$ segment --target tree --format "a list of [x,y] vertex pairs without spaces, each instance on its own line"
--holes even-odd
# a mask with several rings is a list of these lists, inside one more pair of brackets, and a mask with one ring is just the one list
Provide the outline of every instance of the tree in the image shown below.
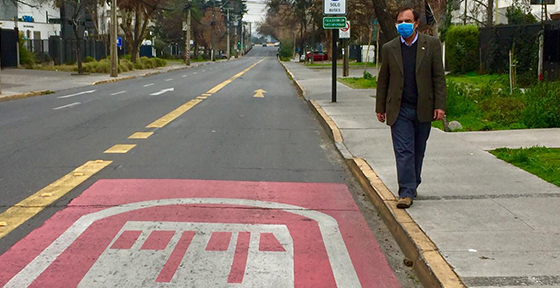
[[149,33],[148,26],[152,18],[158,10],[162,9],[168,1],[166,0],[119,0],[118,3],[120,15],[122,19],[121,27],[124,32],[127,43],[131,55],[131,59],[134,63],[139,56],[140,46]]
[[508,24],[513,25],[520,25],[537,23],[538,21],[535,16],[531,12],[531,8],[529,3],[520,1],[514,1],[511,6],[507,8],[506,16],[508,20]]
[[[64,19],[65,22],[67,20],[71,23],[74,34],[76,41],[76,47],[78,70],[78,74],[84,74],[82,62],[82,49],[81,49],[83,37],[83,32],[79,29],[84,25],[80,25],[85,21],[87,6],[98,5],[98,1],[92,0],[56,0],[55,5],[61,9],[61,13],[65,15],[70,15],[70,18]],[[62,13],[63,11],[66,13]]]

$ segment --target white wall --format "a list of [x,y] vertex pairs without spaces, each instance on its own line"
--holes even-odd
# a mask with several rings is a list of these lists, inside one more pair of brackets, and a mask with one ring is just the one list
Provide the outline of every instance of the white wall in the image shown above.
[[[51,36],[56,36],[60,35],[61,28],[61,24],[47,24],[47,12],[50,18],[60,18],[60,11],[51,4],[46,4],[40,5],[36,0],[29,0],[30,4],[37,6],[39,8],[33,8],[26,5],[19,5],[18,10],[18,18],[22,18],[24,16],[31,16],[34,18],[34,22],[24,22],[18,21],[17,24],[19,30],[29,39],[47,39]],[[15,29],[15,21],[0,21],[0,27],[4,29]]]
[[[512,0],[498,0],[498,19],[500,24],[507,24],[506,12],[506,8],[511,6],[513,2]],[[465,6],[464,1],[461,1],[459,9],[452,12],[453,17],[452,19],[452,23],[457,24],[463,24],[464,6]],[[547,8],[550,20],[550,14],[560,12],[560,0],[556,0],[554,5],[548,5]],[[532,14],[540,21],[541,17],[541,5],[531,5]],[[467,4],[469,8],[467,12],[470,12],[472,8],[478,5],[475,1],[468,0]],[[484,21],[483,17],[485,14],[476,18],[479,20]],[[467,20],[467,23],[476,23],[476,21],[471,20]],[[496,21],[495,17],[496,15],[494,10],[494,21]]]

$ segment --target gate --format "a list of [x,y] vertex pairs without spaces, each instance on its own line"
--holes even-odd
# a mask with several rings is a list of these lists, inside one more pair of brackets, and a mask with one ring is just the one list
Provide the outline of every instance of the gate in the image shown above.
[[1,64],[1,68],[10,67],[17,67],[17,32],[14,30],[0,29],[0,42]]

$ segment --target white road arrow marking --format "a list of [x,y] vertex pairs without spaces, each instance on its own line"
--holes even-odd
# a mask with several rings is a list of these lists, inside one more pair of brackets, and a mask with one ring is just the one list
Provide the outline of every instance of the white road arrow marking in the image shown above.
[[174,91],[174,88],[167,88],[169,89],[164,89],[158,92],[150,94],[152,96],[158,96],[168,92]]
[[62,106],[55,108],[53,108],[53,110],[57,110],[71,107],[78,105],[82,104],[80,103],[82,102],[74,102],[74,103]]
[[63,96],[58,97],[58,99],[63,99],[77,96],[86,94],[90,94],[95,92],[98,90],[88,90],[90,91],[85,91],[69,95]]

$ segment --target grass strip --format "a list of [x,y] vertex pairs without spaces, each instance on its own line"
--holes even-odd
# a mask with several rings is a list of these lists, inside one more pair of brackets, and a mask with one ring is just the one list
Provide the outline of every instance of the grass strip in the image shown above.
[[532,147],[530,148],[514,149],[504,148],[500,148],[489,152],[498,158],[516,166],[539,177],[544,180],[560,187],[560,148]]
[[375,76],[371,79],[366,79],[362,77],[350,77],[348,78],[338,78],[338,81],[352,88],[357,89],[375,89],[377,86],[377,80]]

